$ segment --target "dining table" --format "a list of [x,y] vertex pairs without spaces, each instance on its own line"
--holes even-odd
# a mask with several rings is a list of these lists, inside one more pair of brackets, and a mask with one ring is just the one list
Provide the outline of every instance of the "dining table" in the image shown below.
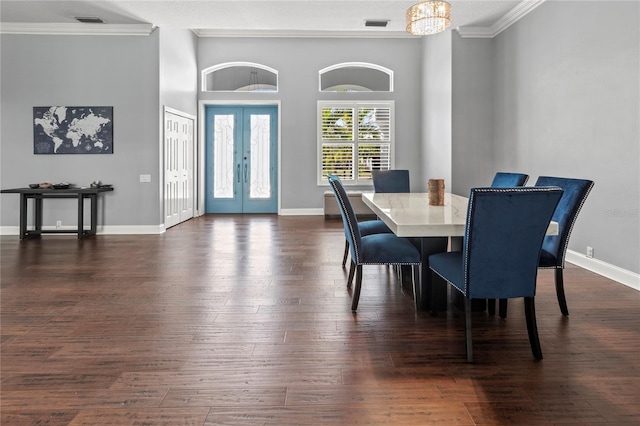
[[[447,251],[461,250],[466,226],[468,201],[467,197],[445,192],[443,205],[430,205],[428,192],[395,193],[362,192],[362,200],[391,230],[397,236],[411,238],[421,252],[421,260],[419,284],[415,286],[415,301],[417,310],[430,312],[434,315],[447,309],[448,304],[447,291],[447,282],[430,272],[428,259],[430,255]],[[558,235],[558,223],[551,221],[547,230],[547,235]]]

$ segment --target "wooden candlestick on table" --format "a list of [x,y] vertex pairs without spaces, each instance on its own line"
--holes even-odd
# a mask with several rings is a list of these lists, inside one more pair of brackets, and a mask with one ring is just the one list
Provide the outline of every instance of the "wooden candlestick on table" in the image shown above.
[[445,191],[444,179],[429,179],[428,182],[429,204],[436,206],[444,206],[444,189]]

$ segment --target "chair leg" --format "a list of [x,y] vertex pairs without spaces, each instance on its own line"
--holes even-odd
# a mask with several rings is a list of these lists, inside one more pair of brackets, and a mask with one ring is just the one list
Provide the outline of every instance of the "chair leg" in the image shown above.
[[487,302],[487,308],[488,314],[493,315],[495,315],[495,299],[488,299]]
[[507,309],[508,299],[499,299],[499,316],[503,319],[505,319],[507,316]]
[[352,305],[351,307],[352,311],[356,311],[358,304],[360,295],[362,280],[362,265],[356,265],[356,280],[355,287],[353,291],[352,300]]
[[555,268],[555,281],[557,297],[560,308],[562,315],[567,316],[569,315],[564,289],[563,282],[563,268]]
[[346,265],[347,258],[349,253],[349,244],[347,240],[345,238],[345,246],[342,263],[342,265],[343,269]]
[[419,309],[419,300],[418,294],[419,296],[419,291],[418,286],[420,281],[419,272],[420,265],[411,265],[411,281],[413,292],[414,301],[414,305],[417,312]]
[[354,262],[351,262],[350,264],[349,275],[348,274],[347,288],[351,288],[355,271],[355,266]]
[[536,360],[542,360],[543,358],[538,334],[536,321],[535,308],[534,297],[524,297],[525,307],[526,321],[530,343],[533,355]]
[[466,355],[468,363],[473,363],[472,335],[471,326],[471,299],[464,297],[465,321],[465,327],[466,349]]

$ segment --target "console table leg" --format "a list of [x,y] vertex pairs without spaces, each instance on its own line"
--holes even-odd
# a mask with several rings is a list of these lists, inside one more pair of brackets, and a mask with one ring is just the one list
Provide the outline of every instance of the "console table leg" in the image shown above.
[[27,204],[28,198],[26,194],[20,194],[20,237],[21,240],[25,238],[27,231]]
[[84,231],[83,228],[84,216],[83,218],[84,208],[83,202],[84,198],[82,194],[78,194],[78,225],[77,229],[78,235],[78,239],[82,239]]
[[98,210],[97,206],[98,202],[98,196],[93,194],[89,196],[91,206],[91,234],[93,235],[97,234],[97,222]]
[[34,198],[35,221],[34,226],[35,230],[39,233],[42,229],[42,210],[43,198],[40,196],[36,195]]

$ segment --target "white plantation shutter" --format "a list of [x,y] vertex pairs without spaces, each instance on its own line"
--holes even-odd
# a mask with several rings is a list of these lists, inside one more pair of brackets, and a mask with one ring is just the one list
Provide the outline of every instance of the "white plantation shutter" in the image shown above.
[[327,174],[337,174],[345,184],[358,185],[372,185],[372,170],[380,169],[385,170],[392,168],[393,154],[393,102],[350,102],[320,101],[318,105],[319,151],[318,184],[327,184]]

